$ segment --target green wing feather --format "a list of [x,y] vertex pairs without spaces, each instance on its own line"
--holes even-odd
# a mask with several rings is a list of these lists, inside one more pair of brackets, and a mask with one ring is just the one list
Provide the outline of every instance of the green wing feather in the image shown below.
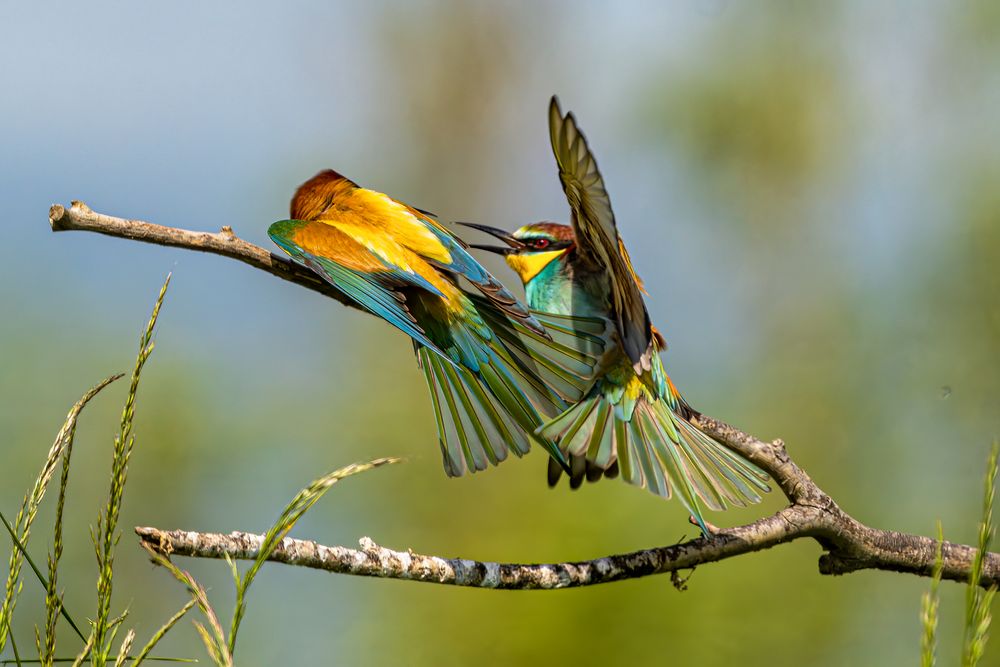
[[637,369],[648,368],[652,338],[649,318],[641,292],[641,287],[618,233],[608,193],[596,161],[572,113],[563,115],[555,95],[551,101],[549,111],[550,140],[559,171],[560,180],[572,212],[571,218],[578,260],[610,273],[611,281],[611,299],[614,316],[623,347]]
[[530,376],[539,379],[545,388],[539,393],[548,396],[547,405],[539,406],[549,417],[565,409],[564,403],[578,402],[594,384],[596,371],[607,349],[611,325],[609,321],[601,318],[563,316],[531,310],[532,315],[544,326],[550,337],[545,338],[518,322],[503,318],[493,309],[485,308],[483,300],[477,297],[473,299],[488,324],[498,335],[507,351]]
[[424,347],[416,346],[419,365],[430,389],[445,470],[451,477],[481,470],[505,460],[511,451],[520,456],[529,450],[532,442],[537,442],[548,451],[557,470],[566,468],[566,460],[561,450],[550,439],[534,435],[534,431],[549,419],[567,408],[568,402],[580,399],[593,384],[597,366],[605,352],[609,322],[599,318],[578,318],[540,313],[533,313],[551,335],[547,339],[518,321],[508,318],[487,300],[475,295],[468,295],[496,338],[487,342],[488,362],[480,364],[478,374],[451,363]]
[[439,441],[446,473],[450,476],[461,476],[466,472],[484,470],[489,464],[496,465],[506,459],[511,450],[520,457],[530,449],[529,436],[515,422],[499,400],[483,389],[480,379],[465,369],[456,367],[426,348],[419,348],[416,353],[430,391],[439,434]]
[[381,264],[383,270],[370,273],[351,269],[327,257],[310,253],[295,242],[296,232],[309,221],[287,220],[272,224],[268,234],[297,262],[308,267],[367,309],[412,336],[430,390],[446,470],[450,476],[483,469],[506,459],[510,450],[520,455],[528,451],[532,441],[538,442],[561,467],[568,467],[564,456],[554,442],[534,436],[534,429],[566,407],[566,399],[577,399],[592,385],[595,367],[605,348],[601,333],[608,325],[603,320],[544,317],[554,328],[550,335],[526,310],[517,318],[509,312],[515,298],[505,298],[499,283],[487,285],[488,297],[464,292],[465,309],[458,312],[444,308],[441,292],[418,276]]

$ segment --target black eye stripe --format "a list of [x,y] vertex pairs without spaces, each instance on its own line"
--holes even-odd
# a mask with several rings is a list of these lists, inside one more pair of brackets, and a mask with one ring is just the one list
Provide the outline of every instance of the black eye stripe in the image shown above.
[[557,240],[545,237],[522,237],[518,239],[525,245],[527,249],[534,250],[543,250],[547,251],[564,249],[569,247],[573,244],[571,240]]

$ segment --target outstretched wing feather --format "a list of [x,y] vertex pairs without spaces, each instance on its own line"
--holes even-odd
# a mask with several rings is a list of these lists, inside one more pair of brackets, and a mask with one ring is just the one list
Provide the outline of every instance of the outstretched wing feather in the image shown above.
[[650,343],[652,336],[649,317],[644,304],[641,285],[618,233],[608,193],[594,157],[572,114],[563,115],[556,97],[552,97],[549,112],[550,138],[564,192],[570,205],[577,251],[582,261],[611,272],[611,301],[622,344],[633,363],[640,368],[648,368]]

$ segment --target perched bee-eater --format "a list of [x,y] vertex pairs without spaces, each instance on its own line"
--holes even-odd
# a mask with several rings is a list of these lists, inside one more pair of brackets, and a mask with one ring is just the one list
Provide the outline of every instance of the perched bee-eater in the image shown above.
[[[549,130],[560,178],[571,209],[571,226],[549,222],[525,225],[511,234],[495,228],[464,223],[505,241],[506,247],[471,245],[502,254],[524,283],[527,303],[533,310],[556,314],[607,318],[612,324],[608,354],[599,364],[596,381],[583,399],[537,430],[542,437],[554,439],[571,460],[570,485],[576,489],[585,477],[591,481],[620,474],[624,480],[668,498],[675,492],[706,534],[701,505],[721,510],[727,502],[741,506],[760,499],[757,491],[768,491],[764,472],[704,433],[690,421],[699,414],[685,402],[665,372],[659,353],[667,346],[652,324],[643,299],[644,290],[618,232],[609,197],[595,160],[572,114],[563,115],[554,96],[549,108]],[[549,465],[549,484],[555,486],[562,472],[558,465]]]
[[[451,477],[503,462],[510,450],[522,456],[536,440],[550,453],[557,467],[567,467],[564,456],[551,440],[533,434],[540,425],[581,397],[591,382],[597,359],[604,353],[604,324],[601,320],[532,313],[466,251],[467,246],[427,213],[401,203],[384,194],[361,187],[332,170],[323,171],[299,187],[291,202],[291,219],[273,223],[267,233],[296,262],[312,270],[368,312],[378,316],[410,336],[431,393],[445,469]],[[459,279],[473,286],[478,293],[468,292]]]

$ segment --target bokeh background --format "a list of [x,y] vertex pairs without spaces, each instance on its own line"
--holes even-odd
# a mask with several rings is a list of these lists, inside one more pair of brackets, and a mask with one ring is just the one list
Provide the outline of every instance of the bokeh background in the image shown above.
[[[985,457],[1000,425],[1000,12],[994,2],[768,2],[578,3],[531,3],[124,3],[4,3],[0,8],[0,226],[0,506],[13,513],[71,403],[99,378],[132,365],[138,334],[165,273],[175,273],[138,403],[136,445],[125,503],[116,601],[146,638],[187,596],[139,551],[128,528],[137,524],[207,530],[264,530],[299,487],[334,467],[375,456],[405,455],[410,462],[351,479],[332,490],[292,534],[332,544],[351,544],[365,534],[388,546],[436,554],[516,561],[578,560],[692,537],[681,508],[617,482],[549,491],[540,452],[468,479],[448,480],[441,470],[428,398],[405,337],[377,320],[227,259],[79,233],[51,234],[46,220],[49,204],[81,198],[97,211],[198,230],[228,226],[261,245],[297,184],[326,166],[440,216],[511,228],[532,220],[567,218],[547,141],[546,106],[553,92],[575,111],[600,161],[625,240],[649,289],[651,314],[668,339],[667,367],[694,406],[763,437],[784,437],[793,456],[851,513],[875,526],[933,535],[937,518],[951,540],[974,540]],[[830,579],[817,574],[818,545],[804,541],[697,570],[682,593],[663,577],[562,592],[495,592],[360,579],[269,565],[252,589],[237,656],[244,665],[369,664],[624,664],[777,665],[914,664],[919,651],[919,602],[928,580],[871,572]],[[69,609],[91,610],[96,573],[87,532],[104,497],[112,436],[125,387],[119,383],[94,402],[81,421],[73,468],[65,574]],[[942,664],[955,664],[961,633],[962,587],[943,586]],[[233,591],[224,562],[186,562],[227,616]],[[40,590],[28,580],[15,633],[29,647]],[[187,622],[164,643],[161,654],[206,657]],[[760,507],[711,516],[720,526],[746,522],[781,507],[773,493]],[[49,530],[38,528],[33,551],[42,558]],[[999,640],[984,664],[1000,664]]]

